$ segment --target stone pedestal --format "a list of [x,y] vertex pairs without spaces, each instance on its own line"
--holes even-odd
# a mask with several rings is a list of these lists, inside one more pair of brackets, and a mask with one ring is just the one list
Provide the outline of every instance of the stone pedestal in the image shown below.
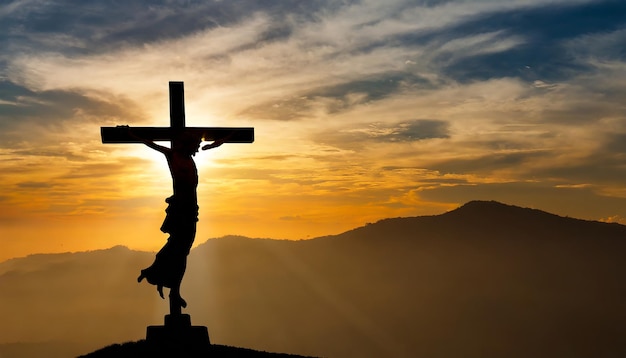
[[187,357],[204,355],[208,353],[210,348],[210,343],[207,326],[192,326],[189,314],[177,314],[175,315],[165,315],[165,324],[162,326],[148,326],[146,338],[148,345],[158,352],[180,357]]

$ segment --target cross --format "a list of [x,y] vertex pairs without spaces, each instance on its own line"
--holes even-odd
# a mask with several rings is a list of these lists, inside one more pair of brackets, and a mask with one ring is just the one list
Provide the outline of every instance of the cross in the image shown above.
[[[222,143],[252,143],[254,139],[254,128],[246,127],[239,128],[229,127],[185,127],[184,94],[183,82],[169,82],[170,112],[170,127],[133,127],[131,132],[129,126],[101,127],[102,143],[143,143],[159,141],[170,141],[174,149],[174,140],[180,140],[182,134],[189,135],[194,139],[210,141],[218,141]],[[172,316],[181,317],[181,308],[180,301],[172,302],[172,291],[170,291],[170,310]],[[168,201],[179,213],[189,209],[179,201],[172,204]],[[191,243],[195,235],[195,223],[192,231],[187,231],[185,235],[191,233]],[[179,285],[176,290],[177,297],[184,302],[178,293]],[[159,285],[159,292],[162,296],[162,289],[163,285]],[[184,215],[191,215],[191,220],[195,219],[192,212]],[[176,197],[176,188],[173,195],[169,200]],[[143,269],[142,274],[138,280],[143,280]],[[174,170],[170,168],[174,180]],[[180,220],[178,215],[173,220]],[[172,231],[167,231],[172,236]],[[189,159],[193,164],[193,159]],[[195,186],[191,189],[195,191]]]
[[[246,127],[186,127],[185,122],[184,99],[184,86],[183,82],[169,82],[170,112],[170,127],[134,127],[132,132],[136,137],[150,141],[173,141],[173,139],[184,132],[207,141],[223,140],[224,143],[252,143],[254,140],[254,128]],[[106,144],[117,143],[143,143],[136,138],[131,136],[128,130],[128,126],[118,126],[116,127],[101,127],[101,132],[102,142]]]

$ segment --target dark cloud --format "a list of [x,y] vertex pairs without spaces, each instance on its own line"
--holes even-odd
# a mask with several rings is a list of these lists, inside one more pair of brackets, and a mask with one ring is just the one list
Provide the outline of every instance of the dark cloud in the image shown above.
[[[427,183],[440,184],[453,184],[457,185],[462,184],[469,184],[468,179],[458,178],[450,178],[439,176],[435,178],[419,178],[419,184]],[[385,172],[396,172],[415,173],[417,177],[417,175],[430,172],[434,174],[435,173],[438,175],[441,174],[432,171],[427,170],[422,167],[413,167],[391,166],[384,166],[379,169]],[[418,186],[416,185],[404,187],[403,186],[402,190],[409,190],[414,189]]]
[[[550,181],[559,180],[562,185],[579,185],[584,184],[605,185],[609,187],[621,187],[623,180],[626,175],[626,133],[612,133],[603,136],[598,134],[596,145],[591,146],[587,143],[581,143],[580,154],[571,156],[562,150],[543,150],[521,149],[525,146],[513,141],[511,145],[494,142],[478,142],[466,144],[469,149],[485,148],[484,154],[471,158],[456,158],[425,163],[424,167],[442,174],[476,174],[488,176],[497,171],[506,170],[516,172],[524,177],[542,181]],[[517,149],[500,151],[503,145]],[[498,143],[496,148],[490,153],[489,148]]]
[[[602,119],[607,118],[624,117],[626,114],[626,107],[618,102],[611,101],[604,98],[599,98],[596,100],[582,97],[579,101],[571,103],[566,108],[558,109],[547,109],[541,110],[541,114],[540,118],[542,122],[553,123],[567,125],[578,125],[596,122]],[[626,95],[626,90],[620,90],[617,92]],[[601,95],[597,91],[594,95]],[[612,90],[605,89],[607,92]]]
[[605,185],[615,187],[622,188],[624,179],[626,176],[626,168],[623,163],[626,163],[626,153],[620,151],[624,149],[622,143],[618,151],[613,151],[605,145],[601,146],[584,157],[570,160],[571,161],[562,160],[551,165],[533,169],[528,171],[528,175],[535,178],[557,178],[567,183],[576,184],[581,184],[592,183],[596,185]]
[[292,96],[288,97],[251,106],[240,112],[239,115],[258,119],[288,121],[303,119],[310,113],[314,105],[312,99],[304,96]]
[[27,182],[22,182],[17,184],[18,187],[24,189],[45,189],[50,188],[55,185],[53,183],[45,182],[39,182],[29,181]]
[[[601,35],[625,28],[626,18],[626,3],[619,0],[600,0],[586,3],[538,5],[499,11],[486,11],[441,28],[427,29],[411,33],[405,33],[373,43],[368,44],[361,50],[368,51],[373,47],[387,46],[404,47],[426,47],[434,54],[430,63],[444,74],[460,82],[469,82],[494,78],[517,77],[531,82],[540,79],[551,81],[557,81],[569,78],[578,73],[592,70],[591,66],[579,60],[588,47],[583,46],[578,50],[567,46],[567,42],[579,37],[597,34]],[[460,52],[456,49],[444,50],[444,46],[452,41],[468,37],[488,34],[493,37],[488,41],[493,44],[510,39],[522,39],[521,43],[506,49],[475,54]],[[626,54],[623,50],[607,51],[604,55],[616,60],[626,60]],[[620,48],[619,45],[626,43],[626,38],[611,44],[611,48]],[[445,2],[432,2],[438,5]]]
[[326,97],[335,99],[339,99],[345,102],[345,97],[349,94],[364,94],[363,102],[382,99],[403,89],[419,87],[420,88],[434,88],[430,81],[422,77],[411,73],[399,72],[387,72],[389,73],[379,74],[368,77],[331,86],[316,89],[304,94],[307,97]]
[[0,125],[6,125],[14,121],[21,121],[25,119],[42,121],[38,124],[49,124],[56,121],[53,119],[68,120],[76,116],[76,112],[80,110],[89,115],[105,118],[126,116],[130,111],[137,110],[137,106],[127,99],[110,96],[106,100],[93,97],[78,89],[74,90],[51,90],[35,92],[23,86],[19,86],[12,82],[0,80],[0,116]]
[[610,153],[622,155],[626,155],[626,133],[612,133],[607,136],[606,144],[605,142],[604,148]]
[[244,110],[240,114],[261,119],[280,120],[286,121],[306,118],[315,110],[322,106],[328,114],[332,114],[348,110],[358,105],[382,99],[405,90],[419,88],[434,88],[430,81],[422,77],[406,72],[390,72],[364,77],[360,79],[349,81],[334,85],[315,88],[287,98],[267,102],[252,106]]
[[35,148],[18,150],[14,150],[10,153],[18,157],[41,157],[60,158],[64,158],[71,161],[87,161],[91,159],[86,155],[78,154],[68,150],[64,150],[58,147],[54,150],[50,149],[43,149]]
[[84,2],[62,0],[51,2],[27,2],[17,6],[8,16],[4,16],[0,22],[0,43],[6,49],[10,43],[12,50],[26,49],[34,44],[38,44],[39,49],[45,51],[62,52],[68,54],[91,54],[105,52],[118,47],[132,45],[140,45],[188,35],[204,30],[222,26],[229,26],[257,13],[262,12],[275,19],[277,25],[259,36],[260,41],[269,41],[287,36],[290,32],[288,27],[278,24],[289,16],[304,20],[313,20],[319,10],[331,11],[350,2],[288,0],[284,1],[258,1],[254,0],[232,1],[200,1],[132,0],[126,1],[104,0]]
[[[106,52],[119,47],[141,45],[189,35],[203,30],[236,24],[260,12],[270,17],[271,27],[255,37],[256,47],[265,42],[281,40],[289,37],[297,24],[317,21],[359,1],[300,1],[296,0],[276,1],[243,0],[239,1],[201,1],[133,0],[121,2],[112,0],[77,2],[66,0],[50,2],[24,2],[0,20],[0,46],[13,52],[29,51],[33,48],[43,51],[61,52],[68,55],[82,55]],[[572,5],[549,5],[518,8],[512,10],[481,13],[448,27],[403,34],[364,44],[354,51],[367,52],[379,47],[427,45],[435,49],[452,40],[478,34],[502,32],[502,36],[522,36],[526,44],[502,52],[466,57],[448,64],[444,52],[435,61],[444,63],[446,73],[461,80],[509,76],[527,76],[554,79],[569,72],[584,69],[562,46],[563,41],[582,35],[609,32],[623,27],[626,16],[626,3],[619,0],[608,0]],[[389,16],[401,16],[405,9],[440,6],[454,1],[414,1],[393,5],[397,8]],[[360,26],[371,26],[386,19],[380,18]],[[621,50],[621,58],[625,58],[626,54]]]
[[[6,101],[17,102],[18,98],[24,96],[33,96],[34,92],[23,86],[20,86],[10,81],[4,80],[0,80],[0,100]],[[0,108],[4,109],[0,113],[5,113],[8,107],[0,107]]]
[[484,154],[471,159],[465,158],[458,158],[436,162],[432,162],[428,164],[428,169],[435,170],[443,174],[465,174],[469,173],[478,174],[489,174],[496,170],[501,170],[509,168],[519,168],[523,165],[539,158],[544,158],[552,154],[547,151],[522,151],[520,152],[497,152]]
[[[35,91],[6,80],[0,80],[0,141],[3,147],[14,147],[25,141],[34,141],[33,134],[42,132],[47,134],[56,133],[62,134],[67,138],[72,138],[73,125],[84,125],[92,122],[95,128],[100,125],[112,125],[127,122],[130,117],[136,122],[141,120],[145,117],[136,104],[127,99],[102,93],[98,93],[93,96],[78,89],[72,90],[57,90]],[[39,153],[43,155],[56,155],[53,153]],[[14,154],[30,154],[17,152]]]
[[[539,78],[549,80],[561,80],[591,68],[577,60],[577,54],[563,46],[567,41],[583,35],[601,34],[624,28],[626,21],[626,3],[618,0],[610,0],[570,5],[551,5],[525,8],[480,15],[455,27],[446,29],[437,34],[431,34],[433,42],[440,42],[473,34],[489,33],[497,31],[504,31],[501,36],[519,36],[524,39],[524,43],[507,50],[498,52],[466,57],[448,64],[443,69],[446,74],[460,81],[470,81],[504,77],[518,77],[533,81]],[[626,59],[626,52],[621,51],[621,59]]]
[[382,135],[375,135],[375,139],[390,142],[407,142],[438,138],[449,138],[448,121],[419,119],[400,123],[394,127],[388,128],[393,131],[391,133]]
[[391,143],[413,142],[417,141],[440,138],[449,138],[449,125],[447,121],[426,119],[416,119],[403,122],[395,123],[375,123],[365,124],[360,127],[356,125],[344,130],[324,131],[315,135],[314,140],[321,143],[343,148],[357,148],[367,144],[378,142]]
[[282,22],[275,22],[271,24],[270,23],[270,27],[260,34],[259,34],[257,38],[257,42],[254,46],[259,46],[260,43],[264,43],[283,40],[289,38],[292,33],[293,33],[294,29],[292,25],[288,23]]
[[279,220],[286,221],[297,221],[302,220],[302,217],[298,215],[294,216],[284,216],[279,218]]

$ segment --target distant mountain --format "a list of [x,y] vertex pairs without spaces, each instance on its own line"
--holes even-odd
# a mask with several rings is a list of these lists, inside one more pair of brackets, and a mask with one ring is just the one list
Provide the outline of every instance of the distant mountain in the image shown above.
[[153,291],[138,286],[135,279],[138,268],[148,265],[153,260],[154,254],[132,251],[120,245],[110,249],[76,253],[52,254],[37,254],[0,263],[0,345],[0,357],[67,357],[89,352],[108,344],[145,338],[146,322],[157,322],[162,319],[157,313],[161,304],[160,298],[154,296]]
[[[193,323],[207,325],[213,343],[311,356],[356,357],[621,357],[626,356],[626,226],[567,218],[540,211],[491,202],[474,201],[443,215],[388,219],[333,236],[301,241],[288,241],[231,237],[209,240],[192,251],[182,291],[188,302]],[[151,263],[153,255],[119,247],[109,250],[76,254],[32,256],[0,263],[0,315],[6,323],[0,326],[1,342],[82,341],[81,355],[109,344],[142,339],[147,325],[160,323],[167,306],[148,285],[138,285],[134,281],[139,269]]]
[[[385,219],[373,224],[358,228],[329,238],[346,237],[363,239],[372,238],[380,239],[392,237],[396,239],[403,238],[413,240],[435,238],[479,239],[483,238],[516,239],[552,239],[557,240],[588,239],[592,237],[620,239],[625,232],[626,227],[615,223],[607,223],[563,217],[535,209],[523,208],[492,201],[472,201],[454,210],[441,215],[416,217]],[[419,237],[423,234],[429,237]]]

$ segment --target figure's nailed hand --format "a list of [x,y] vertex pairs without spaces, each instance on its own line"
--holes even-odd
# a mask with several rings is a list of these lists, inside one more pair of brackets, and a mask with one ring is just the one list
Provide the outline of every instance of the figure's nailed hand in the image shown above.
[[202,150],[206,150],[218,147],[224,143],[214,143],[216,142],[202,146]]
[[202,150],[206,150],[219,147],[220,146],[226,142],[233,136],[235,132],[233,131],[231,131],[227,136],[221,139],[217,140],[216,139],[213,143],[202,146]]

